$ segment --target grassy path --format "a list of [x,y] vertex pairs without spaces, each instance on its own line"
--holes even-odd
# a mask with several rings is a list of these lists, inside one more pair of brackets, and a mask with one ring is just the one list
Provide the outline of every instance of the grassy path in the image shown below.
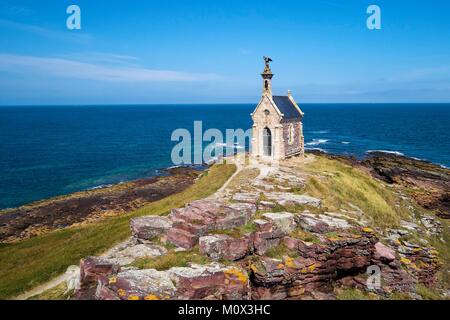
[[40,285],[64,273],[68,266],[78,264],[80,259],[87,256],[100,254],[116,244],[130,236],[129,221],[132,217],[144,215],[163,215],[168,213],[170,209],[183,206],[190,201],[207,197],[216,192],[233,174],[236,170],[236,166],[224,164],[214,166],[204,173],[195,184],[183,191],[160,200],[134,212],[121,216],[107,219],[101,222],[79,227],[73,227],[53,232],[13,244],[0,244],[0,299],[8,299]]

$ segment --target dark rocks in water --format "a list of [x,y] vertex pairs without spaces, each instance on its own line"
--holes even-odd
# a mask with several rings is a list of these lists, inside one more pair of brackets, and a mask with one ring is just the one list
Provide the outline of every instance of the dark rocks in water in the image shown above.
[[85,191],[41,201],[13,209],[5,210],[0,214],[0,243],[5,243],[33,237],[40,234],[82,223],[91,222],[107,217],[123,214],[139,208],[147,204],[181,191],[192,185],[201,172],[188,167],[168,169],[170,175],[157,177],[146,178],[99,189]]
[[399,155],[380,152],[372,152],[362,162],[370,171],[374,176],[391,184],[400,184],[410,189],[413,197],[417,203],[426,209],[435,211],[440,216],[444,218],[450,218],[450,170],[426,161],[414,159]]

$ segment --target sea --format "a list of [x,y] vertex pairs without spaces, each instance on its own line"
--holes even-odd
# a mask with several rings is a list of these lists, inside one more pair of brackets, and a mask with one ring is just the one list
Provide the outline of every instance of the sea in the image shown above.
[[[0,107],[0,209],[10,208],[47,198],[79,191],[93,189],[140,178],[164,174],[164,169],[174,165],[171,156],[172,150],[180,141],[171,139],[175,129],[183,129],[191,135],[193,148],[199,144],[203,147],[210,142],[194,141],[194,121],[202,121],[202,130],[217,129],[224,133],[228,129],[250,129],[252,124],[250,115],[256,104],[184,104],[179,105],[47,106],[22,106]],[[304,123],[305,144],[307,149],[316,149],[331,153],[350,155],[362,158],[372,151],[385,151],[425,160],[450,168],[450,104],[302,104],[301,108],[305,112]],[[228,148],[244,150],[248,147],[231,143]]]

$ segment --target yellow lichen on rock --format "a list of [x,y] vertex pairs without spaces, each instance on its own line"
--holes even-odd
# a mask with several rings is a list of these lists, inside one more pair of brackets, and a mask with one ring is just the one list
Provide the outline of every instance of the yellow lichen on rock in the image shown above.
[[124,297],[126,295],[126,291],[123,289],[119,289],[118,292],[119,297]]
[[374,230],[373,229],[368,227],[364,227],[362,230],[364,231],[362,232],[370,233],[374,233]]
[[308,269],[311,273],[312,272],[316,269],[316,265],[314,264],[313,264],[309,266]]
[[225,275],[227,278],[232,277],[236,277],[241,283],[246,284],[248,281],[248,276],[241,271],[235,268],[231,268],[224,271]]
[[140,297],[136,295],[130,295],[128,298],[128,300],[140,300]]
[[408,259],[403,257],[399,259],[401,260],[400,261],[406,265],[412,264],[410,263],[412,262]]
[[111,277],[107,280],[109,280],[109,284],[113,284],[117,282],[117,277],[113,276],[114,277]]
[[294,259],[290,257],[286,257],[284,261],[286,266],[290,268],[296,268],[296,265]]
[[160,298],[156,295],[152,294],[147,296],[143,299],[146,300],[160,300]]

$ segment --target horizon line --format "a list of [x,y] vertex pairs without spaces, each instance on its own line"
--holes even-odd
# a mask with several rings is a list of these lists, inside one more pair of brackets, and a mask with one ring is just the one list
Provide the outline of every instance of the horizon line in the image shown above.
[[[0,103],[0,108],[13,107],[83,107],[106,106],[118,107],[123,106],[161,106],[168,105],[166,106],[181,105],[246,105],[257,105],[257,102],[253,103],[249,102],[219,102],[209,103],[205,102],[199,103],[191,102],[193,103],[134,103],[126,104],[128,103],[98,104],[89,103],[83,104],[21,104],[1,105]],[[300,105],[310,105],[333,104],[337,105],[342,104],[362,104],[366,105],[387,104],[403,105],[408,104],[450,104],[450,101],[446,102],[308,102],[300,103]]]

